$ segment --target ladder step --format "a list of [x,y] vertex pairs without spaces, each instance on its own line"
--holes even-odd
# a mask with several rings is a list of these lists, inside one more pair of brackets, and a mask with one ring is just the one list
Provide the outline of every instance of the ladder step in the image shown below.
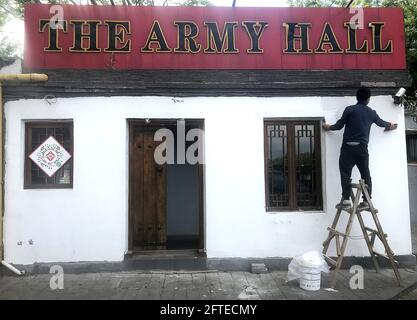
[[340,209],[341,210],[349,213],[350,215],[352,212],[353,207],[352,206],[348,207],[345,207],[340,204],[338,204],[334,207],[336,207],[336,209]]
[[333,233],[334,234],[344,237],[345,237],[345,234],[334,229],[330,227],[327,228],[328,231]]
[[[370,208],[371,207],[366,207],[368,208],[359,208],[358,207],[357,212],[361,212],[365,211],[373,213],[372,212]],[[375,214],[379,212],[377,208],[376,210],[375,207],[373,211]]]
[[337,262],[333,259],[327,256],[328,255],[323,255],[326,261],[334,266],[338,265],[337,264]]
[[[379,233],[377,230],[367,227],[365,227],[365,230],[372,233],[376,234],[380,234]],[[384,236],[387,238],[389,236],[385,233],[384,232]]]
[[[350,214],[352,213],[353,207],[354,206],[346,207],[342,206],[341,204],[338,204],[334,207],[337,209],[341,209],[341,210],[349,213]],[[368,212],[372,212],[370,208],[371,207],[366,207],[368,208],[357,208],[357,212],[367,211]],[[376,210],[375,207],[373,211],[375,214],[379,212],[377,208]]]
[[[358,189],[361,188],[361,185],[357,183],[352,183],[351,185],[351,189],[352,188]],[[367,188],[368,188],[368,185],[366,184],[362,184]]]
[[[388,260],[390,260],[390,259],[387,255],[374,251],[373,252],[374,254],[380,257],[384,258]],[[398,261],[397,261],[394,259],[395,264],[399,265]]]

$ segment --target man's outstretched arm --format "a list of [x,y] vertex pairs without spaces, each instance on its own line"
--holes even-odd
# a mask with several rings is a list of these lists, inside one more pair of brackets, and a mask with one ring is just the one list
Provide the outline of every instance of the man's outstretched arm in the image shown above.
[[382,120],[375,111],[375,117],[374,122],[376,125],[380,127],[384,127],[386,131],[391,130],[397,129],[397,125],[396,123],[392,123]]
[[333,125],[330,125],[325,123],[324,122],[322,126],[325,131],[336,130],[340,130],[345,126],[347,119],[348,112],[346,107],[343,113],[341,118]]

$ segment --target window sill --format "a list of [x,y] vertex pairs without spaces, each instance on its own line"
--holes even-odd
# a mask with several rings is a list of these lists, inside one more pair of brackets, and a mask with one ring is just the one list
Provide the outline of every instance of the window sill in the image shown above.
[[276,215],[283,214],[324,214],[327,213],[323,210],[312,210],[310,211],[304,210],[280,211],[276,211],[272,210],[270,211],[266,211],[266,214],[278,214]]
[[22,189],[27,190],[63,190],[72,190],[73,188],[73,186],[26,186]]

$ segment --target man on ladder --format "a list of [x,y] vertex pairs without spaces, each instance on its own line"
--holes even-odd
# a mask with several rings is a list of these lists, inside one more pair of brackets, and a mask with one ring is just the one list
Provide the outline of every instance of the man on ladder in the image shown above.
[[[368,107],[371,95],[370,89],[362,87],[357,90],[357,104],[349,106],[345,109],[341,118],[333,125],[323,124],[323,129],[327,131],[332,130],[339,130],[345,128],[339,161],[342,189],[342,199],[340,204],[336,206],[337,210],[332,226],[328,228],[329,233],[327,238],[323,244],[323,254],[327,262],[334,266],[335,270],[331,282],[331,288],[335,287],[337,274],[341,268],[344,254],[350,234],[354,217],[357,217],[377,273],[379,270],[379,265],[377,260],[377,256],[387,258],[390,262],[393,269],[399,285],[401,285],[401,277],[394,258],[394,254],[390,248],[387,241],[387,236],[384,232],[377,216],[378,210],[374,208],[371,199],[372,184],[369,169],[369,161],[368,146],[370,130],[373,123],[388,130],[393,130],[397,128],[397,124],[387,122],[381,119],[375,111]],[[349,219],[344,233],[337,230],[338,224],[342,211],[349,213]],[[365,224],[361,212],[364,210],[369,211],[377,229],[368,228]],[[362,178],[358,184],[351,184],[351,176],[352,170],[355,165],[358,167]],[[333,238],[336,242],[336,261],[327,255],[330,243]],[[375,251],[374,246],[376,238],[380,239],[385,249],[386,255]],[[363,201],[360,205],[359,202],[362,195]],[[357,189],[356,195],[352,190]],[[351,205],[350,197],[354,201]],[[340,238],[343,239],[341,244]]]
[[[368,148],[369,136],[371,127],[374,123],[380,127],[384,127],[385,131],[397,129],[397,124],[384,121],[378,115],[375,110],[372,110],[368,105],[370,101],[371,93],[370,88],[362,87],[357,90],[356,99],[357,97],[357,104],[346,107],[341,118],[333,125],[323,124],[324,131],[336,130],[340,130],[345,127],[339,161],[339,166],[341,179],[342,193],[342,199],[341,206],[347,208],[351,206],[350,196],[351,188],[351,175],[353,167],[356,165],[368,188],[369,195],[371,196],[372,190],[372,183],[369,168],[369,159]],[[363,201],[359,206],[359,210],[368,207],[366,200],[363,196]]]

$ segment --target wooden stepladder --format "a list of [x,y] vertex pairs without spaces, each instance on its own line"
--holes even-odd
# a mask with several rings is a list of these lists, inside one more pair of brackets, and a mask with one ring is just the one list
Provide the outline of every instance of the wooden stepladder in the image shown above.
[[[378,210],[374,208],[364,180],[360,180],[358,184],[351,184],[351,197],[353,206],[347,208],[338,204],[336,207],[337,211],[331,227],[328,228],[329,233],[327,238],[323,244],[323,254],[326,261],[334,267],[331,283],[331,288],[335,287],[338,273],[341,267],[348,239],[349,238],[355,215],[357,216],[362,232],[375,267],[376,272],[379,272],[378,256],[388,259],[394,271],[399,286],[401,286],[401,278],[397,266],[398,262],[394,258],[394,254],[390,248],[387,241],[387,236],[384,232],[377,216]],[[344,233],[340,232],[336,229],[340,216],[343,211],[349,213],[349,219]],[[363,210],[371,213],[376,229],[365,226],[362,215]],[[333,238],[335,239],[337,256],[336,260],[330,258],[327,254],[330,244]],[[373,249],[377,236],[382,243],[385,249],[386,255],[378,252]],[[359,207],[359,202],[362,196],[367,200],[368,207]],[[357,190],[355,195],[354,189]]]

